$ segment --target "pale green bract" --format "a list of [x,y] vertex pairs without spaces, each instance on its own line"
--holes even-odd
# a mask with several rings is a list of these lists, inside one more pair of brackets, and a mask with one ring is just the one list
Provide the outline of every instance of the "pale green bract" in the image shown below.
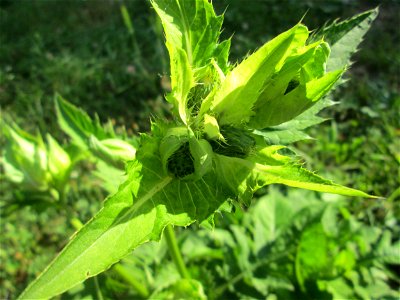
[[[326,73],[330,50],[329,45],[321,39],[308,44],[309,32],[305,25],[298,24],[266,44],[235,67],[228,63],[230,40],[220,42],[219,38],[223,17],[216,15],[211,4],[206,0],[152,0],[152,5],[162,21],[171,63],[171,92],[165,98],[173,105],[176,119],[168,123],[157,120],[152,125],[151,135],[141,135],[135,157],[126,163],[127,180],[104,203],[103,209],[77,233],[59,255],[23,293],[19,299],[50,298],[63,292],[90,277],[103,272],[138,246],[150,240],[159,240],[166,225],[186,226],[195,222],[205,222],[212,225],[212,216],[231,199],[248,206],[255,190],[270,184],[282,184],[293,187],[350,196],[369,197],[366,193],[336,184],[307,170],[296,160],[283,154],[282,139],[288,143],[308,136],[301,130],[322,120],[314,115],[330,102],[319,102],[339,80],[346,66],[342,65]],[[60,98],[56,103],[60,125],[82,149],[88,149],[89,136],[100,152],[111,158],[109,147],[104,148],[106,141],[115,137],[81,111]],[[359,45],[355,43],[350,46],[354,49]]]

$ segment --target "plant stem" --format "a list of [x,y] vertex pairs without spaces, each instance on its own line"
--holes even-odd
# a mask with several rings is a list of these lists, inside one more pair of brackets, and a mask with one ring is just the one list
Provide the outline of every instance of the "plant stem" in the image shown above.
[[167,225],[164,232],[170,253],[175,264],[182,278],[184,278],[189,279],[190,277],[188,270],[187,270],[180,252],[176,239],[173,227],[171,225]]
[[134,278],[121,264],[118,263],[114,265],[113,269],[119,276],[122,279],[127,283],[131,285],[138,293],[141,297],[146,298],[150,295],[146,287]]
[[97,296],[98,298],[98,300],[104,300],[104,297],[103,296],[99,285],[97,276],[96,276],[94,277],[93,278],[94,282]]

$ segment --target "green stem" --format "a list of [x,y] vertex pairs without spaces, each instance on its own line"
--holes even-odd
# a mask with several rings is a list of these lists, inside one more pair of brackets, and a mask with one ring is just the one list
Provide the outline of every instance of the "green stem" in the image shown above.
[[117,263],[118,264],[114,265],[113,269],[119,276],[122,279],[127,283],[131,285],[138,293],[141,297],[146,298],[150,295],[146,287],[134,278],[121,264]]
[[94,282],[97,296],[98,300],[104,300],[104,297],[103,296],[99,285],[97,276],[93,277]]
[[189,279],[190,277],[188,270],[187,270],[180,252],[176,239],[173,227],[171,225],[167,225],[164,231],[169,250],[173,260],[182,278],[184,278]]
[[132,45],[134,53],[134,60],[136,64],[142,72],[144,76],[148,78],[151,77],[148,75],[150,75],[147,71],[147,70],[142,63],[142,54],[138,43],[136,37],[134,28],[131,19],[129,12],[125,4],[121,4],[120,9],[123,20],[124,23],[127,29],[132,42]]

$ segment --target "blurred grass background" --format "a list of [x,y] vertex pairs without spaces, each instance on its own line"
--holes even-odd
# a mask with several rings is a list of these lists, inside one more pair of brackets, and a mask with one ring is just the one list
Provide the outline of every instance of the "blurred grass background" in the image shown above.
[[[148,131],[150,116],[169,116],[169,107],[162,98],[168,88],[168,56],[164,47],[162,29],[148,1],[141,0],[133,1],[61,1],[0,0],[0,101],[2,118],[15,120],[23,128],[32,132],[37,128],[43,133],[48,132],[60,140],[66,140],[56,124],[53,102],[54,93],[58,92],[66,99],[88,111],[92,116],[96,111],[102,120],[109,118],[118,126],[124,125],[131,134]],[[400,93],[400,2],[395,0],[374,1],[368,0],[284,0],[213,0],[218,14],[226,10],[223,37],[233,36],[230,60],[234,62],[276,35],[294,25],[304,16],[303,22],[310,28],[321,27],[328,19],[345,18],[380,5],[380,14],[355,57],[353,65],[347,75],[350,81],[335,93],[334,97],[339,103],[322,114],[332,119],[309,131],[318,140],[297,143],[298,152],[306,157],[307,164],[322,174],[339,182],[387,198],[389,201],[354,201],[353,212],[368,220],[367,211],[373,213],[378,223],[387,209],[394,209],[398,215],[400,127],[399,121]],[[99,208],[105,194],[99,186],[93,186],[90,174],[83,165],[81,173],[73,175],[72,194],[73,209],[69,211],[52,208],[44,213],[29,207],[1,219],[1,236],[0,299],[13,299],[62,247],[73,230],[70,224],[66,224],[66,214],[70,213],[85,221]],[[12,197],[12,187],[1,180],[0,193],[3,202]],[[130,15],[132,28],[127,27],[121,15],[121,4],[125,4]]]

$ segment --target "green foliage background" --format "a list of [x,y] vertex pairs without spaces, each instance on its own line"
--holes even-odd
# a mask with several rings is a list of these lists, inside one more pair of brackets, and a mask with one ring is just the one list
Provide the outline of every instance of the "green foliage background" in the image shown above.
[[[0,5],[0,101],[2,118],[15,120],[25,130],[33,132],[37,126],[42,133],[49,132],[60,141],[67,139],[57,127],[53,105],[53,96],[56,91],[91,114],[97,112],[103,121],[110,116],[117,127],[125,126],[129,134],[149,131],[149,115],[170,117],[169,108],[162,96],[170,87],[167,79],[168,59],[163,43],[162,27],[147,1],[124,1],[132,19],[133,28],[127,28],[121,16],[119,1],[11,1],[1,0]],[[353,216],[360,222],[386,229],[385,217],[389,212],[399,219],[399,172],[400,126],[399,121],[400,89],[399,82],[400,56],[398,50],[400,39],[398,12],[400,5],[397,1],[348,1],[344,0],[316,1],[275,0],[259,1],[224,0],[213,2],[218,13],[226,11],[223,36],[227,38],[234,34],[231,61],[236,60],[299,21],[307,11],[303,21],[310,28],[321,27],[327,19],[346,18],[381,3],[380,14],[362,46],[362,50],[354,57],[355,63],[348,74],[349,82],[333,96],[340,104],[326,110],[323,115],[331,119],[308,132],[319,141],[298,142],[296,149],[306,160],[312,169],[321,170],[321,174],[345,185],[387,198],[387,200],[351,200],[349,208]],[[91,172],[93,165],[83,163],[72,175],[71,191],[67,200],[70,208],[47,206],[25,207],[14,212],[15,206],[6,206],[14,197],[13,186],[1,179],[0,190],[2,207],[1,224],[1,237],[0,298],[13,299],[48,263],[63,246],[74,231],[71,216],[85,222],[97,211],[107,193]],[[91,293],[98,281],[91,280],[83,293]],[[390,224],[394,236],[399,234],[399,223]],[[198,278],[207,277],[204,269],[198,268]],[[214,252],[205,252],[212,257],[222,254]],[[153,270],[162,269],[156,260]],[[232,224],[225,225],[221,220],[222,228],[232,228]],[[162,246],[149,252],[164,251]],[[105,280],[105,275],[95,280]]]

